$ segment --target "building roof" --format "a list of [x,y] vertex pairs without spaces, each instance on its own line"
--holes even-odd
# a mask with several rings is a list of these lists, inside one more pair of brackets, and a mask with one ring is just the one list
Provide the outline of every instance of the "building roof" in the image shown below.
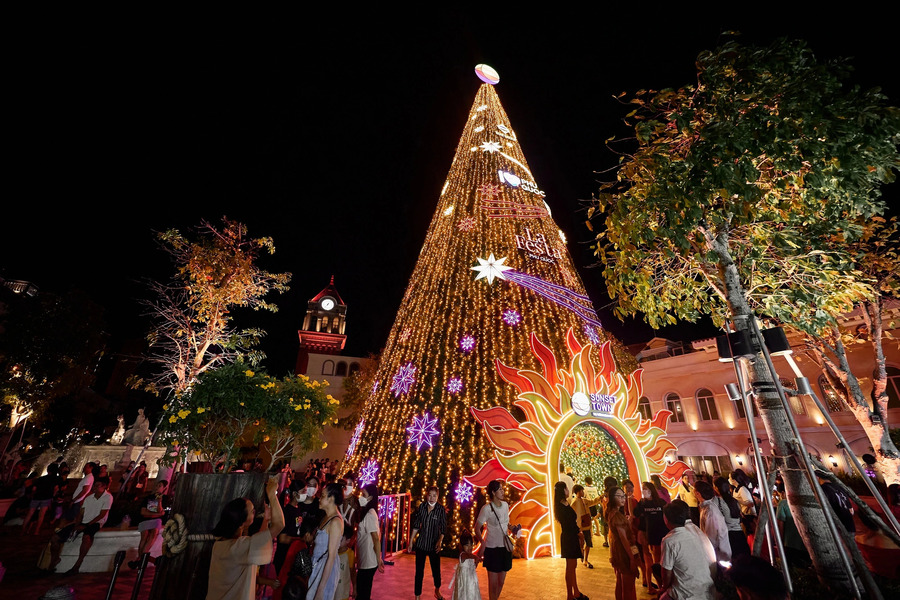
[[329,284],[321,291],[314,297],[309,302],[317,302],[326,296],[330,296],[334,297],[337,301],[337,305],[344,305],[345,303],[340,296],[336,289],[334,285],[334,277],[332,274]]

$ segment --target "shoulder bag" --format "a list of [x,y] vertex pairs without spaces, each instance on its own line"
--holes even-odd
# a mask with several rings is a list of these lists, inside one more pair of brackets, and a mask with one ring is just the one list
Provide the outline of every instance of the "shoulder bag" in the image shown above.
[[[503,534],[504,547],[508,552],[512,553],[515,547],[515,540],[509,535],[507,531],[504,531]],[[500,523],[499,517],[494,508],[492,502],[489,502],[492,512],[494,513],[499,525],[502,527]]]

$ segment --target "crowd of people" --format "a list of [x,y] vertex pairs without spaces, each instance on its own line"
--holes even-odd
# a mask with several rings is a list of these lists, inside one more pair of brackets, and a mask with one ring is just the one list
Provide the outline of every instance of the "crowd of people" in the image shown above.
[[630,480],[618,481],[613,477],[604,478],[602,492],[595,487],[590,477],[585,477],[583,484],[577,484],[564,464],[560,464],[560,473],[554,489],[554,513],[560,528],[559,552],[566,561],[565,582],[567,600],[583,600],[587,597],[578,588],[576,569],[579,562],[586,568],[594,568],[589,559],[595,534],[604,539],[603,546],[609,548],[610,562],[616,575],[615,596],[616,600],[632,600],[636,598],[636,580],[640,580],[649,593],[662,599],[715,598],[715,578],[723,575],[722,567],[752,562],[754,572],[766,569],[752,559],[750,547],[754,535],[759,499],[752,491],[752,482],[742,470],[734,470],[727,479],[719,475],[697,477],[692,470],[685,471],[672,499],[657,475],[640,484],[640,497],[635,497],[636,485]]
[[[587,600],[578,585],[577,566],[592,570],[591,553],[596,535],[609,550],[609,560],[616,577],[616,600],[636,599],[636,581],[660,599],[715,598],[715,580],[728,576],[735,585],[752,586],[764,581],[780,597],[779,577],[773,577],[768,563],[751,557],[761,500],[750,477],[739,468],[726,477],[685,471],[672,496],[656,475],[636,486],[633,481],[605,477],[600,490],[588,475],[580,483],[562,463],[553,492],[553,514],[558,523],[560,556],[566,561],[564,582],[567,600]],[[305,471],[295,472],[287,465],[267,481],[265,507],[256,507],[245,497],[227,503],[215,529],[208,599],[341,600],[370,598],[377,573],[384,573],[385,565],[377,486],[371,484],[359,486],[352,471],[339,478],[335,461],[310,461]],[[460,552],[448,590],[454,600],[480,599],[478,565],[485,567],[489,600],[500,599],[516,545],[517,528],[511,526],[504,485],[498,480],[489,483],[472,532],[467,530],[447,545],[448,519],[438,487],[428,487],[420,504],[411,514],[408,552],[415,555],[415,574],[410,587],[417,600],[421,600],[428,562],[435,600],[442,600],[441,552],[451,546]],[[65,542],[79,543],[79,557],[67,573],[77,573],[97,534],[115,511],[106,465],[86,464],[76,485],[68,485],[68,466],[60,460],[47,466],[45,475],[19,473],[22,492],[8,515],[22,517],[21,535],[39,534],[45,522],[54,527],[41,568],[52,572],[60,561],[60,549]],[[118,504],[131,506],[116,517],[131,516],[140,533],[138,556],[148,553],[158,536],[166,516],[168,484],[163,479],[148,483],[146,464],[131,464],[119,480]],[[812,563],[792,518],[780,476],[773,491],[777,519],[789,565],[802,568]],[[855,533],[853,506],[841,490],[825,479],[819,481],[843,528]],[[900,514],[899,489],[889,489],[891,509]],[[248,462],[240,470],[262,470],[262,465]],[[128,564],[137,569],[139,560]]]

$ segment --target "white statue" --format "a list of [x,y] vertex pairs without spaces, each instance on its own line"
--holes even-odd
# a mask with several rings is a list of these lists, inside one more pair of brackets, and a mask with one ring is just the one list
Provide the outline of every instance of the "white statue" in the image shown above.
[[110,440],[111,445],[121,445],[125,436],[124,415],[117,415],[118,426],[116,430]]
[[136,446],[143,445],[149,437],[149,421],[145,415],[143,409],[139,409],[138,414],[135,421],[124,434],[123,443]]

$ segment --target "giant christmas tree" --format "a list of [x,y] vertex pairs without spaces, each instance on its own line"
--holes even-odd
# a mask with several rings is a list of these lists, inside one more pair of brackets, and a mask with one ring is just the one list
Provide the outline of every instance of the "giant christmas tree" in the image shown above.
[[[617,384],[613,372],[631,373],[637,364],[602,327],[566,248],[566,238],[551,217],[550,208],[533,177],[513,129],[487,73],[472,106],[419,257],[388,338],[367,405],[352,439],[344,467],[360,471],[361,480],[375,480],[386,493],[411,492],[417,497],[431,483],[443,490],[455,532],[472,524],[481,495],[470,498],[472,484],[479,485],[496,476],[508,480],[515,499],[529,491],[544,474],[511,473],[513,467],[496,461],[522,450],[532,449],[537,435],[543,444],[547,432],[516,430],[522,422],[539,420],[532,406],[521,399],[538,388],[545,398],[554,395],[553,386],[570,384],[565,401],[555,398],[557,418],[567,411],[579,388],[594,400],[606,380]],[[621,396],[630,391],[633,417],[640,388],[622,379]],[[619,473],[626,467],[620,456],[609,456],[610,468]],[[658,447],[655,472],[661,471],[663,447]],[[568,365],[572,358],[573,371],[556,370],[556,361]],[[649,434],[656,442],[659,426]],[[536,383],[543,365],[545,378]],[[602,375],[585,376],[585,369]]]

